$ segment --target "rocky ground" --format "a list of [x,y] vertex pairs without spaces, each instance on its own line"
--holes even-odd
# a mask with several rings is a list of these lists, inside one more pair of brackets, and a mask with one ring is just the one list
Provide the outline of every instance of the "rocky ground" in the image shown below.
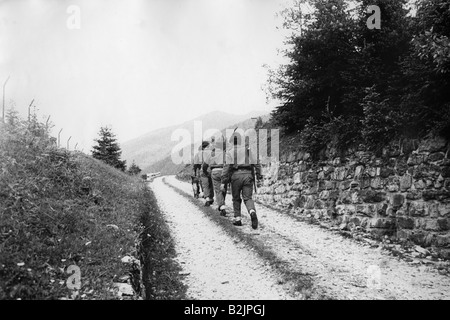
[[[176,248],[190,296],[194,299],[356,299],[412,299],[416,300],[429,299],[450,299],[450,279],[445,271],[448,267],[448,262],[431,260],[428,254],[420,248],[413,248],[409,251],[392,244],[344,237],[337,232],[304,222],[295,217],[257,204],[259,227],[256,231],[251,229],[248,215],[243,208],[243,227],[237,227],[242,234],[251,236],[255,244],[272,254],[270,263],[250,246],[239,241],[210,218],[201,207],[203,202],[199,200],[192,201],[192,191],[190,183],[182,182],[172,176],[157,179],[150,184],[167,219],[177,243]],[[294,273],[299,273],[310,279],[311,284],[304,290],[293,289],[292,280],[280,279],[284,276],[274,267],[274,259]],[[230,194],[227,198],[228,213],[232,211]],[[222,221],[231,224],[231,214]],[[181,191],[185,196],[179,194],[176,190]]]

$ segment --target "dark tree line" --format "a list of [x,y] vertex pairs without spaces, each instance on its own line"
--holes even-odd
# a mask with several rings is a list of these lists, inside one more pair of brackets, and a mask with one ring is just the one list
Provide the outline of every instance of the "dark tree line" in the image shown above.
[[[285,26],[297,31],[287,40],[290,47],[285,53],[290,62],[269,73],[269,86],[271,95],[283,102],[272,112],[272,123],[284,128],[286,134],[299,133],[306,148],[315,154],[333,140],[340,149],[360,142],[376,149],[394,137],[420,137],[430,133],[450,138],[450,2],[446,0],[418,0],[416,15],[411,15],[406,0],[358,0],[356,7],[349,11],[349,2],[342,0],[316,0],[309,3],[314,10],[310,13],[302,12],[299,6],[285,11]],[[378,5],[381,10],[381,29],[368,29],[367,20],[371,14],[366,12],[368,5]],[[297,3],[307,3],[307,0],[301,0]]]

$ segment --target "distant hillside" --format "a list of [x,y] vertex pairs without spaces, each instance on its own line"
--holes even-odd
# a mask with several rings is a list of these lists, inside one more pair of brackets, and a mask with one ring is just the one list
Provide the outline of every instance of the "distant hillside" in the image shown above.
[[[180,141],[171,141],[171,134],[177,129],[187,129],[193,137],[194,121],[201,121],[203,131],[210,129],[217,129],[221,130],[237,123],[247,120],[251,122],[252,117],[262,116],[263,112],[254,111],[244,115],[237,115],[219,111],[215,111],[177,125],[155,130],[134,139],[121,144],[122,152],[122,159],[126,160],[128,165],[134,161],[144,172],[148,172],[148,168],[152,165],[156,165],[160,161],[168,157],[170,160],[170,153],[173,147],[177,145]],[[158,166],[164,166],[163,162]]]
[[[192,170],[190,165],[183,164],[175,165],[171,159],[171,155],[169,153],[166,157],[149,166],[144,168],[143,172],[161,172],[161,174],[166,175],[173,174],[177,174],[183,171],[187,172]],[[237,127],[241,128],[245,130],[249,129],[254,127],[255,121],[250,118],[241,121],[233,124],[226,127],[221,130],[225,136],[225,129],[233,129]],[[271,115],[262,115],[261,118],[264,122],[268,121]]]

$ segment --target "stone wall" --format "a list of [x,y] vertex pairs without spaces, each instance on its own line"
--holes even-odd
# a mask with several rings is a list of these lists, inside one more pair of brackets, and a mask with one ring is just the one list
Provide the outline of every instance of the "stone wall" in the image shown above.
[[362,146],[356,150],[348,150],[344,156],[338,156],[330,149],[325,152],[322,160],[312,160],[309,154],[301,150],[286,151],[281,153],[280,162],[263,166],[264,182],[255,197],[259,202],[282,209],[288,209],[294,214],[318,220],[325,220],[344,230],[364,230],[376,236],[390,236],[399,239],[408,239],[421,246],[450,247],[450,146],[446,140],[438,138],[424,140],[406,140],[391,144],[382,151],[382,155],[378,156],[371,152],[366,152]]

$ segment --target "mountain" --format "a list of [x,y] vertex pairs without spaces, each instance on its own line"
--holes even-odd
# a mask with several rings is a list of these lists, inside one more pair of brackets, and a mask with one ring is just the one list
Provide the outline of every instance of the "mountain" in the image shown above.
[[[166,157],[148,166],[143,168],[143,172],[161,172],[162,175],[169,174],[173,174],[190,175],[191,170],[191,166],[188,164],[176,164],[172,162],[170,152]],[[244,120],[233,124],[226,127],[221,130],[224,136],[226,136],[226,129],[233,129],[237,127],[243,129],[244,131],[250,128],[254,128],[255,124],[254,120],[250,119],[255,116],[252,116]],[[267,122],[270,118],[269,114],[260,116],[263,122]]]
[[202,124],[202,129],[204,133],[207,129],[215,129],[222,130],[232,125],[246,120],[252,122],[251,118],[264,115],[264,112],[255,111],[242,115],[231,114],[220,111],[214,111],[185,122],[181,124],[155,130],[128,141],[121,144],[122,154],[122,159],[126,160],[128,165],[134,161],[145,172],[152,165],[168,157],[171,163],[170,156],[172,149],[180,143],[180,141],[171,141],[171,137],[173,132],[178,129],[184,129],[188,131],[193,138],[194,132],[194,122],[199,120]]

